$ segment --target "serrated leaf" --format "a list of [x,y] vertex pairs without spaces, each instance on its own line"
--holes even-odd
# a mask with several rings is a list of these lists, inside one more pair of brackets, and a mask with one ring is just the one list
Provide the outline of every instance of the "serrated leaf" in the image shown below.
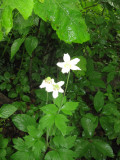
[[15,116],[12,118],[12,120],[13,122],[16,127],[20,130],[25,132],[29,131],[27,129],[27,127],[32,125],[35,126],[36,126],[36,122],[34,118],[26,114],[19,114]]
[[78,155],[80,157],[84,156],[87,152],[90,146],[90,142],[81,138],[82,139],[78,139],[76,142],[75,149],[75,151]]
[[104,105],[104,94],[100,91],[98,91],[94,98],[94,107],[98,113],[103,107]]
[[55,120],[55,115],[53,114],[48,114],[44,116],[40,119],[40,121],[39,122],[41,126],[42,129],[47,128],[53,127],[51,126],[54,124]]
[[72,150],[66,149],[60,149],[58,150],[61,160],[74,160],[74,159],[76,155]]
[[83,117],[81,119],[81,124],[87,137],[89,138],[93,136],[94,134],[95,128],[97,127],[98,123],[98,118],[92,114],[90,113],[87,114]]
[[53,114],[57,113],[58,109],[56,106],[57,105],[51,104],[49,104],[40,108],[45,114]]
[[79,104],[78,102],[66,102],[63,106],[61,110],[62,112],[68,115],[72,115],[72,112],[75,111]]
[[31,136],[27,135],[29,136],[25,136],[24,138],[26,147],[26,149],[34,146],[34,145],[36,141],[36,139]]
[[24,38],[19,38],[15,40],[14,41],[11,47],[11,60],[17,52],[24,41]]
[[3,118],[7,118],[11,116],[17,109],[14,105],[10,104],[6,104],[8,105],[3,105],[0,109],[0,117]]
[[46,146],[45,148],[45,143],[43,141],[37,140],[39,141],[35,141],[37,142],[33,145],[32,149],[34,153],[35,159],[39,159],[40,157],[41,152],[43,149],[44,148],[45,150]]
[[58,152],[56,151],[51,151],[47,152],[47,153],[45,157],[45,160],[61,160],[61,159]]
[[70,136],[65,138],[65,137],[61,135],[62,136],[55,136],[53,140],[54,144],[58,147],[60,147],[60,146],[68,149],[74,146],[74,143],[76,139],[76,136]]
[[25,41],[25,46],[26,50],[30,56],[31,56],[36,47],[37,47],[38,43],[38,39],[36,37],[30,36],[26,38]]
[[25,151],[26,150],[26,146],[24,140],[21,138],[16,138],[18,139],[13,139],[14,148],[17,150],[21,151]]
[[113,151],[110,145],[104,141],[95,139],[93,139],[92,143],[93,143],[99,152],[100,152],[105,156],[114,157]]
[[114,126],[114,120],[113,116],[104,116],[100,117],[100,122],[101,126],[105,131],[108,137],[112,138],[116,138],[114,136],[114,128],[113,130]]
[[102,114],[107,115],[114,115],[118,117],[120,116],[120,113],[118,109],[117,110],[117,105],[116,105],[113,103],[109,103],[107,104],[103,107]]
[[6,34],[8,34],[13,26],[13,20],[12,15],[12,11],[11,7],[7,6],[3,9],[2,18],[2,25],[5,29],[6,30]]
[[57,114],[59,115],[56,115],[55,119],[55,123],[56,127],[60,130],[63,135],[67,135],[66,134],[67,127],[66,122],[68,122],[68,119],[66,118],[67,117],[61,114]]
[[18,151],[14,153],[11,157],[13,160],[29,160],[29,152],[27,150],[26,152],[22,151]]
[[35,126],[29,126],[27,127],[29,135],[35,138],[40,138],[42,136],[43,132],[40,125],[40,128],[36,128]]
[[67,43],[71,43],[73,42],[78,43],[82,43],[87,41],[91,38],[90,37],[87,31],[87,27],[80,11],[81,6],[80,5],[79,1],[75,0],[70,1],[66,0],[60,0],[56,1],[52,0],[51,1],[47,0],[44,1],[44,3],[40,3],[40,2],[36,0],[34,7],[34,10],[35,14],[36,14],[45,21],[47,21],[51,22],[51,24],[54,30],[56,30],[57,36],[58,34],[59,39],[63,40]]

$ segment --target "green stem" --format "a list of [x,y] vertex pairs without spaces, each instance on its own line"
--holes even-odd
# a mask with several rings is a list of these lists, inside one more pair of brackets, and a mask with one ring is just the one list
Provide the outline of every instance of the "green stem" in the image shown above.
[[68,74],[66,86],[63,98],[64,98],[68,85],[69,80],[70,76],[70,70]]
[[48,103],[48,93],[47,91],[46,103],[47,106]]

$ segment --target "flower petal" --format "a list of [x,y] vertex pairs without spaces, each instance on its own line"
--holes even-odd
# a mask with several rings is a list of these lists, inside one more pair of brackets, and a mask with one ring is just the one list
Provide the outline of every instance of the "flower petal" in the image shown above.
[[78,58],[76,58],[70,61],[73,65],[75,65],[81,60]]
[[61,87],[59,90],[60,93],[64,93],[64,91]]
[[70,68],[62,68],[62,71],[60,72],[64,73],[68,73],[70,70]]
[[73,65],[71,68],[71,70],[82,70],[77,66]]
[[64,85],[64,81],[61,81],[57,83],[60,87],[63,85]]
[[65,63],[63,62],[58,62],[57,65],[58,67],[63,68]]
[[53,97],[53,98],[57,98],[58,96],[58,91],[53,91],[53,95],[52,93]]
[[54,84],[55,83],[53,78],[52,80],[51,78],[52,83],[51,81],[51,84]]
[[48,85],[47,87],[46,85],[46,91],[48,92],[52,92],[53,90],[53,86],[52,85]]
[[42,83],[39,87],[41,88],[45,88],[46,87],[46,83],[44,79]]
[[66,54],[64,54],[63,59],[65,62],[66,62],[70,61],[70,57],[68,53]]

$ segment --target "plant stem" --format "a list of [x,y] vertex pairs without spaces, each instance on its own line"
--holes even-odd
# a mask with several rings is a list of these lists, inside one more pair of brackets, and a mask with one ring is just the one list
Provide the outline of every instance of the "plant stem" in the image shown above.
[[66,86],[63,98],[64,98],[68,85],[69,80],[70,76],[70,70],[68,74]]
[[48,103],[48,93],[47,91],[46,103],[47,106]]

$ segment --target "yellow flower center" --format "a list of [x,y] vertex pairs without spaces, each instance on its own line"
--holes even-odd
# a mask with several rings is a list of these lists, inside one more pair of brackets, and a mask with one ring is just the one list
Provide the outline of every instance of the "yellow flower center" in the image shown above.
[[71,66],[70,62],[66,62],[68,63],[65,63],[64,67],[67,68],[71,68]]
[[60,88],[58,84],[54,84],[56,85],[53,85],[53,90],[59,90]]
[[52,82],[51,78],[49,77],[48,76],[45,80],[46,83],[51,84]]

